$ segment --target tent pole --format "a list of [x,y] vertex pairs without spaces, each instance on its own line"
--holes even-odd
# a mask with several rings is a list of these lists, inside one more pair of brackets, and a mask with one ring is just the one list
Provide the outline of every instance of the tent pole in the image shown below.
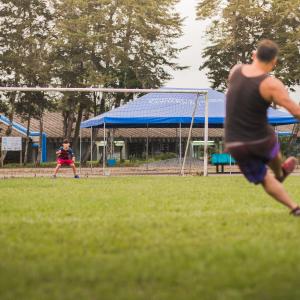
[[191,122],[189,132],[187,143],[185,151],[185,153],[181,169],[181,173],[182,177],[184,175],[184,171],[186,159],[188,153],[189,145],[191,138],[192,130],[194,122],[195,116],[197,109],[200,95],[198,92],[196,99]]
[[180,127],[179,130],[179,156],[180,168],[182,164],[182,126],[180,122],[179,127]]
[[115,157],[114,150],[114,129],[112,129],[111,134],[111,147],[112,151],[111,149],[112,155],[112,159],[116,158]]
[[106,158],[105,160],[106,154],[106,125],[104,122],[103,133],[103,144],[104,142],[103,147],[103,175],[105,175],[105,164]]
[[208,176],[208,94],[206,94],[205,97],[205,123],[204,140],[204,170],[203,174],[204,176]]
[[79,160],[79,173],[81,176],[81,171],[82,163],[81,165],[82,157],[82,128],[80,128],[79,138],[80,142],[80,147],[79,147],[80,149],[79,150],[80,154],[79,157],[80,155]]
[[91,127],[91,133],[90,131],[91,137],[91,143],[90,156],[91,164],[90,162],[91,173],[93,173],[93,164],[92,166],[93,162],[92,164],[93,158],[93,127]]
[[146,151],[146,166],[148,172],[149,166],[148,167],[149,162],[149,126],[147,123],[147,136]]

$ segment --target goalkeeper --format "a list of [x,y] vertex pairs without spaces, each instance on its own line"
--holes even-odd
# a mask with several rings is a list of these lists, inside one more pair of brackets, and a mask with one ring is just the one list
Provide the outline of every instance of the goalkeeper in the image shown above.
[[74,178],[79,178],[79,177],[76,172],[75,159],[74,153],[72,149],[70,148],[70,144],[68,140],[65,139],[63,142],[62,146],[60,147],[56,153],[57,157],[57,165],[55,169],[53,177],[56,178],[56,176],[61,166],[66,165],[71,167],[73,171],[74,175]]

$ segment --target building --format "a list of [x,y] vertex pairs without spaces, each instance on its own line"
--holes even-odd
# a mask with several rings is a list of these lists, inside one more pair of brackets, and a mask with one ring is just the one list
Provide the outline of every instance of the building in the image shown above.
[[[171,153],[178,156],[183,156],[188,135],[189,128],[182,128],[181,133],[181,148],[180,145],[180,128],[121,128],[119,129],[110,129],[106,130],[107,142],[107,158],[112,157],[118,159],[137,159],[155,156],[164,153]],[[45,144],[46,157],[45,161],[51,162],[56,160],[56,150],[61,145],[64,138],[63,133],[63,118],[61,113],[57,112],[46,112],[43,119],[44,123]],[[204,132],[203,128],[193,128],[192,133],[192,141],[189,153],[190,157],[202,158],[203,147],[201,143],[204,139]],[[29,151],[29,160],[32,162],[36,161],[39,138],[39,121],[32,118],[31,122],[30,131],[35,134],[30,138]],[[224,129],[220,129],[209,128],[209,140],[213,142],[210,147],[210,152],[219,153],[223,151],[223,145]],[[93,134],[93,148],[92,159],[101,161],[103,156],[103,129],[97,129]],[[91,129],[81,129],[82,143],[82,158],[91,159],[90,151],[91,139]],[[17,137],[22,137],[24,150],[26,137],[26,124],[17,115],[14,119],[15,126],[13,127],[12,136]],[[18,162],[20,158],[18,153],[12,153],[7,154],[6,162]],[[0,137],[4,136],[8,125],[0,119]],[[293,125],[278,126],[279,131],[292,131]],[[76,159],[79,160],[80,152],[80,148],[78,144],[74,150],[76,155]]]

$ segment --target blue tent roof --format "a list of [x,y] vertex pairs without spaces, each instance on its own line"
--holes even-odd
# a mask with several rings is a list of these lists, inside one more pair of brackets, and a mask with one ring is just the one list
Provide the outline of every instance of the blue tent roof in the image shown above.
[[[143,96],[122,106],[88,120],[81,123],[81,128],[96,127],[103,127],[104,123],[107,128],[128,128],[132,127],[136,128],[147,127],[158,127],[162,128],[169,127],[178,127],[181,122],[181,127],[186,127],[190,126],[193,111],[197,94],[163,93],[151,93]],[[202,89],[208,91],[209,105],[209,127],[218,128],[223,127],[225,116],[225,94],[216,91],[212,89]],[[279,125],[292,124],[298,122],[295,118],[285,111],[270,109],[269,110],[269,122],[273,125]],[[194,122],[196,127],[204,127],[204,111],[205,97],[201,95]]]

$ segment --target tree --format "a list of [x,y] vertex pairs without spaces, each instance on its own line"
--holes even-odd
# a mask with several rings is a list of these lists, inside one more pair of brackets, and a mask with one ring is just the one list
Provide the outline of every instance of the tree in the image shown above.
[[[12,85],[17,86],[22,85],[31,86],[46,85],[50,80],[50,73],[51,65],[48,60],[49,52],[50,49],[47,40],[52,27],[52,16],[53,9],[50,1],[44,0],[2,0],[0,3],[1,8],[0,19],[0,25],[1,29],[0,34],[0,76],[2,85]],[[18,112],[24,117],[27,115],[26,119],[29,123],[32,116],[38,115],[39,120],[42,120],[42,116],[41,108],[46,109],[48,105],[47,98],[43,93],[37,94],[30,93],[24,94],[11,93],[3,95],[7,97],[8,115],[12,124],[14,113],[18,105]],[[31,110],[35,107],[26,105],[33,99],[36,99],[37,95],[39,103],[35,106],[36,112]],[[6,134],[10,136],[11,130],[10,125]],[[27,97],[27,104],[24,106],[21,105]],[[27,135],[26,152],[27,150],[29,137]]]
[[264,37],[269,37],[274,40],[279,44],[281,53],[280,54],[280,58],[278,66],[275,71],[276,76],[280,78],[283,82],[293,90],[293,86],[300,84],[300,4],[298,0],[292,0],[284,2],[278,0],[271,1],[271,9],[273,13],[266,15],[263,21]]
[[[89,86],[94,85],[119,88],[132,88],[155,87],[161,86],[164,81],[171,77],[167,70],[181,68],[175,61],[180,50],[174,46],[175,40],[182,34],[181,29],[182,21],[178,14],[174,12],[174,5],[179,1],[175,0],[151,1],[137,0],[115,0],[111,1],[105,0],[65,0],[57,2],[56,11],[58,17],[56,25],[57,38],[53,40],[55,74],[60,82],[66,86]],[[102,96],[92,95],[73,94],[65,96],[62,106],[63,114],[65,121],[65,132],[66,136],[70,135],[74,120],[76,120],[76,128],[81,119],[81,115],[91,113],[101,113],[108,109],[119,106],[123,102],[128,101],[132,96],[119,94]],[[94,107],[95,99],[98,103],[98,110]],[[78,139],[78,135],[73,135],[74,140]]]
[[[99,21],[103,18],[103,10],[99,10],[94,4],[100,1],[65,0],[63,1],[57,1],[55,6],[57,19],[56,18],[54,37],[51,42],[52,49],[53,73],[56,82],[63,86],[72,87],[83,87],[104,85],[102,73],[101,75],[92,60],[92,54],[97,51],[97,43],[101,43],[100,35],[93,30],[94,23],[91,17],[92,9],[97,9]],[[60,101],[59,108],[62,112],[64,123],[64,137],[69,139],[73,138],[73,145],[75,148],[78,142],[80,124],[85,110],[90,111],[93,104],[94,94],[74,93],[65,93]],[[64,9],[68,6],[68,10]]]
[[208,36],[209,44],[204,50],[202,55],[205,60],[200,69],[208,69],[208,77],[212,83],[212,87],[222,90],[226,89],[228,73],[232,66],[238,63],[246,63],[250,61],[252,52],[260,39],[267,38],[275,40],[279,45],[281,49],[281,60],[279,66],[275,71],[276,75],[280,78],[290,87],[299,83],[299,68],[295,66],[295,62],[298,62],[300,58],[299,51],[299,23],[300,13],[299,1],[295,0],[285,2],[277,0],[254,1],[242,0],[225,1],[219,0],[211,1],[203,0],[198,3],[197,11],[198,19],[203,19],[212,18],[213,20],[207,32]]
[[15,105],[16,113],[20,116],[21,116],[22,121],[26,122],[27,124],[26,139],[25,148],[24,161],[23,161],[25,166],[26,165],[28,161],[28,151],[30,139],[30,131],[31,119],[34,118],[38,118],[38,114],[37,116],[36,111],[35,103],[32,101],[34,97],[33,96],[31,92],[30,94],[30,98],[28,98],[28,92],[27,94],[23,94],[20,98],[20,102],[19,100]]

